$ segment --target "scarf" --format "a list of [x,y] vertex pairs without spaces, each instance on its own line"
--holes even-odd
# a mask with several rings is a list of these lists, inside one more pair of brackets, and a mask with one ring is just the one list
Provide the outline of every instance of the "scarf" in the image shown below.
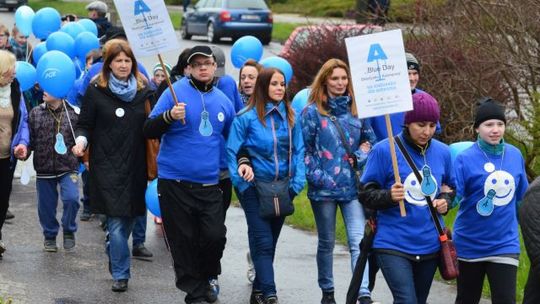
[[337,96],[339,97],[332,98],[328,98],[328,102],[327,103],[330,110],[330,113],[336,116],[340,116],[347,113],[349,110],[349,105],[351,101],[351,100],[350,96]]
[[120,99],[125,102],[131,102],[134,98],[137,92],[137,82],[135,76],[131,75],[127,82],[117,79],[111,72],[108,85],[110,90]]
[[0,107],[3,108],[7,108],[11,102],[11,84],[8,84],[4,86],[0,86]]

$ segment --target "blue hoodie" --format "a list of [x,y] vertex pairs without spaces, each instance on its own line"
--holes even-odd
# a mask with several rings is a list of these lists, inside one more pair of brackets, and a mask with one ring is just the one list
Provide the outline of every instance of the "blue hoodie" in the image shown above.
[[[220,144],[224,135],[226,137],[235,114],[234,109],[230,101],[220,90],[213,88],[205,93],[199,91],[189,83],[190,79],[186,77],[172,84],[179,101],[186,104],[186,113],[185,124],[175,120],[161,139],[160,150],[157,159],[159,178],[181,180],[205,184],[217,184],[219,179],[220,159]],[[151,119],[172,108],[174,103],[170,90],[166,89],[157,102],[149,117]],[[201,116],[203,109],[203,99],[213,131],[210,136],[204,136],[198,131],[202,121]]]
[[[355,181],[355,175],[347,158],[347,153],[345,149],[339,132],[329,116],[324,116],[319,113],[316,104],[310,104],[302,114],[302,131],[304,140],[305,152],[306,176],[308,183],[308,196],[310,200],[319,201],[326,199],[345,201],[350,201],[357,198],[357,181]],[[367,141],[375,145],[376,140],[373,130],[364,124],[364,121],[352,116],[349,110],[351,98],[347,96],[343,96],[328,100],[329,111],[330,115],[336,116],[338,122],[343,130],[348,141],[348,145],[357,157],[358,168],[363,168],[368,154],[360,151],[360,143]]]
[[245,148],[251,157],[252,166],[255,174],[255,180],[266,181],[273,181],[276,176],[280,179],[286,178],[289,173],[289,166],[291,166],[291,174],[290,187],[296,194],[303,190],[305,182],[304,147],[300,128],[296,123],[291,132],[292,147],[291,164],[289,164],[289,129],[284,102],[282,101],[276,106],[272,103],[267,103],[265,107],[265,126],[260,122],[255,108],[240,113],[233,122],[227,143],[228,166],[233,184],[241,193],[253,184],[245,181],[237,172],[237,153],[241,148]]

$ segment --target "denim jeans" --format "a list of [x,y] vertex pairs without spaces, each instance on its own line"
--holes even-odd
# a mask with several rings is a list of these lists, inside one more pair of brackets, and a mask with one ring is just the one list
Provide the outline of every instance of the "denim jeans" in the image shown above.
[[276,294],[276,287],[274,279],[274,272],[273,263],[275,254],[276,246],[285,217],[281,217],[270,219],[264,219],[259,216],[259,203],[256,191],[254,187],[250,187],[241,194],[239,199],[245,213],[248,229],[248,236],[250,252],[255,268],[256,276],[253,285],[253,289],[262,291],[265,298]]
[[38,199],[38,215],[45,239],[56,239],[59,229],[59,224],[56,215],[58,200],[58,186],[60,186],[60,196],[63,203],[62,228],[64,233],[75,233],[77,230],[76,216],[79,209],[79,200],[78,175],[74,173],[68,173],[59,177],[51,178],[36,178],[36,184]]
[[135,217],[135,221],[132,233],[132,242],[133,248],[140,247],[138,246],[144,245],[146,236],[147,215],[145,212],[145,215]]
[[[333,253],[335,242],[337,206],[339,206],[344,221],[351,258],[351,265],[353,272],[360,252],[359,246],[364,234],[365,218],[363,208],[358,200],[344,201],[324,200],[326,201],[311,201],[311,205],[314,213],[318,236],[317,260],[318,272],[318,281],[320,288],[324,291],[334,291],[333,268]],[[368,288],[369,282],[368,274],[369,270],[367,263],[359,291],[359,296],[369,296],[370,292]]]
[[394,300],[393,304],[425,304],[428,296],[429,292],[438,263],[437,258],[416,262],[400,256],[382,253],[377,253],[376,257],[379,266],[388,285],[391,290]]
[[130,261],[131,256],[128,243],[129,237],[133,229],[136,217],[109,217],[107,219],[107,239],[106,248],[112,272],[112,276],[114,280],[126,279],[130,279]]

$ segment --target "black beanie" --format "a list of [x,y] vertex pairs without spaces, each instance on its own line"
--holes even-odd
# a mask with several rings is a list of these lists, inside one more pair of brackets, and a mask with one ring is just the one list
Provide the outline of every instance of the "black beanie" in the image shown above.
[[474,128],[476,128],[483,122],[491,119],[495,119],[503,121],[506,125],[505,109],[504,106],[489,97],[485,97],[480,99],[477,103],[476,111],[475,113]]

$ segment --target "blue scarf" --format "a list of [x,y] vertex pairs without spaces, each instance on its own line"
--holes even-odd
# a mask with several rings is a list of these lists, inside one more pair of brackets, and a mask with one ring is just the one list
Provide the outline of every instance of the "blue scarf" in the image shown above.
[[120,99],[125,102],[131,102],[134,98],[137,92],[137,82],[135,76],[131,75],[127,82],[117,79],[111,72],[108,85],[111,91]]
[[349,110],[349,105],[351,102],[351,97],[349,96],[337,96],[339,97],[332,98],[328,98],[328,106],[330,110],[330,113],[336,116],[339,116],[344,114],[348,112]]

